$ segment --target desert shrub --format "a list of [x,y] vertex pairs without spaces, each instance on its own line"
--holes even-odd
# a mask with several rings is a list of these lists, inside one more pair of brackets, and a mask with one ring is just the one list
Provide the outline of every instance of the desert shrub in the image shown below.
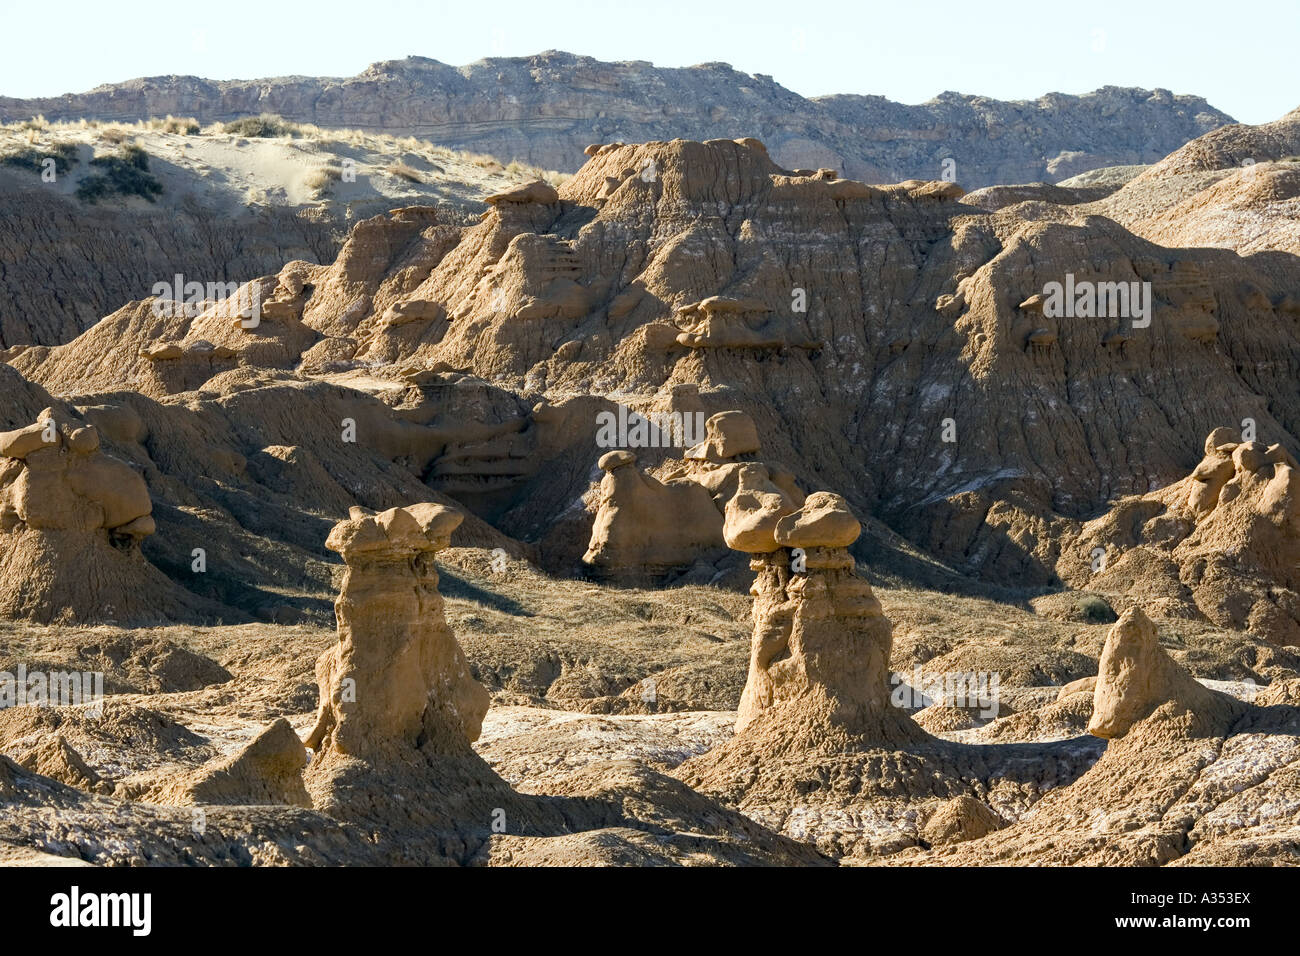
[[415,184],[423,184],[424,180],[420,172],[407,164],[398,162],[390,165],[384,170],[390,175]]
[[1117,619],[1114,611],[1104,599],[1096,595],[1089,594],[1081,596],[1076,602],[1075,608],[1080,617],[1091,623],[1110,623]]
[[330,185],[341,180],[342,172],[340,168],[333,166],[324,166],[310,174],[306,181],[306,185],[315,192],[320,193],[328,189]]
[[78,160],[78,153],[76,145],[71,143],[56,143],[46,147],[36,147],[11,151],[0,155],[0,165],[22,168],[29,168],[41,172],[45,160],[53,159],[56,172],[65,174]]
[[21,123],[20,128],[24,130],[46,130],[50,124],[43,115],[39,115]]
[[222,127],[225,133],[251,138],[263,138],[295,135],[299,129],[295,124],[289,123],[281,118],[272,114],[263,114],[257,117],[248,117],[227,123]]
[[167,133],[181,135],[198,135],[201,131],[201,124],[194,118],[188,118],[176,117],[169,114],[165,119],[150,119],[149,126],[154,129]]
[[137,145],[127,145],[114,155],[98,156],[91,160],[91,165],[98,171],[84,178],[77,186],[76,196],[83,201],[93,203],[102,198],[118,196],[139,196],[151,202],[163,191],[162,185],[149,170],[147,153]]

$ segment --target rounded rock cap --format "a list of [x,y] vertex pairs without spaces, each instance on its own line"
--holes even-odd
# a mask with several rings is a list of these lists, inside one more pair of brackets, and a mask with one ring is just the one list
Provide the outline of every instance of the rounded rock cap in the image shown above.
[[605,471],[610,472],[621,467],[634,464],[637,460],[634,453],[624,450],[613,450],[602,455],[598,461],[598,467]]
[[814,548],[848,548],[861,534],[861,526],[841,495],[827,492],[817,492],[808,496],[801,509],[781,519],[776,526],[775,536],[777,543],[784,547]]

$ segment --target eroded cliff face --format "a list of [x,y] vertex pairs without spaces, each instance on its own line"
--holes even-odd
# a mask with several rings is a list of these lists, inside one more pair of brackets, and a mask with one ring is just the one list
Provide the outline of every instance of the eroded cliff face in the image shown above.
[[286,260],[302,258],[329,260],[335,253],[346,224],[330,216],[314,218],[308,211],[270,207],[233,216],[200,207],[159,210],[94,207],[32,187],[17,188],[11,172],[0,172],[5,212],[0,227],[0,351],[16,346],[55,345],[70,341],[124,303],[146,297],[159,281],[171,282],[175,273],[212,282],[240,281],[278,269]]
[[748,136],[763,138],[779,161],[792,168],[832,167],[846,176],[877,182],[940,177],[945,159],[955,159],[957,179],[970,189],[991,184],[1052,181],[1102,166],[1153,162],[1200,134],[1233,121],[1199,97],[1110,86],[1083,96],[1049,94],[1031,102],[1004,102],[950,92],[914,107],[880,97],[848,95],[804,99],[763,75],[749,76],[719,62],[672,70],[641,62],[605,62],[552,50],[531,57],[485,59],[459,68],[421,57],[375,63],[356,77],[214,81],[191,77],[147,77],[64,97],[24,100],[0,98],[0,120],[15,121],[42,114],[49,118],[137,119],[176,114],[211,123],[269,111],[295,121],[427,137],[438,143],[564,171],[577,170],[584,146],[591,142]]
[[[1221,422],[1253,418],[1262,442],[1296,447],[1300,416],[1293,385],[1300,365],[1300,332],[1287,298],[1300,286],[1300,267],[1286,257],[1243,258],[1228,250],[1163,249],[1100,217],[1028,222],[1012,207],[989,213],[964,203],[952,183],[912,181],[884,187],[780,168],[756,140],[603,145],[562,189],[522,189],[495,196],[479,224],[463,229],[422,206],[359,223],[333,265],[289,264],[261,287],[278,308],[253,330],[215,309],[162,325],[143,302],[123,310],[66,347],[28,350],[10,362],[33,381],[64,392],[107,391],[126,386],[160,398],[195,388],[219,394],[260,367],[288,377],[388,376],[394,391],[365,414],[399,421],[363,428],[364,441],[455,495],[479,481],[496,496],[484,509],[533,535],[591,487],[596,418],[586,399],[645,406],[682,387],[694,386],[702,412],[741,410],[754,421],[765,461],[780,462],[801,486],[835,488],[858,513],[880,519],[961,571],[1020,586],[1054,582],[1062,522],[1086,519],[1120,494],[1145,494],[1188,473],[1205,434]],[[484,411],[484,433],[433,431],[445,409],[483,387],[517,409]],[[1058,315],[1043,295],[1053,284],[1133,291],[1129,308],[1103,304]],[[547,470],[545,506],[523,494],[542,459],[566,463]]]

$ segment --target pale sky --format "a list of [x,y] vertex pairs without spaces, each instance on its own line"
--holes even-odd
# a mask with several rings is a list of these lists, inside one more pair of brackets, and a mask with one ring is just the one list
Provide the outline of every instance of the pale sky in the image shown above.
[[0,0],[4,55],[0,59],[0,96],[52,96],[140,76],[187,74],[222,79],[291,75],[352,76],[374,61],[421,55],[459,66],[489,56],[525,56],[553,48],[606,60],[647,60],[664,67],[722,60],[745,72],[771,74],[777,82],[805,96],[833,93],[879,94],[904,103],[920,103],[945,90],[1004,99],[1031,99],[1048,92],[1084,93],[1105,85],[1155,87],[1199,95],[1244,123],[1272,121],[1300,104],[1300,0],[1160,2],[1095,0],[1080,4],[1049,1],[820,2],[703,0],[419,2],[415,0],[315,0],[311,3],[237,0],[192,5],[183,0],[41,2]]

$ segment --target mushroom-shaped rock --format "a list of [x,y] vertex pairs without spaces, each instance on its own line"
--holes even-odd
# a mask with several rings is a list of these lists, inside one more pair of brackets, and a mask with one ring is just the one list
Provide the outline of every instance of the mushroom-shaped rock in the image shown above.
[[[760,476],[752,471],[742,476],[741,488],[727,506],[728,543],[752,554],[750,566],[757,574],[751,592],[755,598],[749,674],[739,708],[736,739],[718,756],[723,762],[730,747],[746,753],[808,748],[827,738],[901,742],[924,739],[926,735],[890,701],[889,666],[892,629],[868,583],[857,576],[854,561],[845,546],[857,537],[858,525],[837,494],[811,494],[798,512],[788,497],[770,490],[754,490],[751,483]],[[775,538],[808,543],[807,553],[798,556]],[[777,526],[791,531],[780,535]]]
[[613,450],[602,455],[598,461],[598,466],[602,471],[611,472],[618,468],[635,464],[637,459],[634,453],[626,450]]
[[166,578],[143,557],[138,543],[156,530],[148,486],[134,468],[104,453],[97,428],[74,420],[65,413],[47,407],[31,426],[0,434],[0,616],[46,623],[52,621],[133,623],[213,609]]
[[742,455],[760,452],[761,445],[756,426],[751,417],[742,411],[733,410],[717,413],[706,421],[706,440],[686,450],[685,459],[721,462],[737,458]]
[[773,311],[763,301],[752,298],[743,298],[721,295],[715,295],[696,302],[685,305],[676,310],[679,314],[702,313],[706,315],[717,314],[742,314],[750,312],[769,312]]
[[780,519],[775,527],[775,541],[783,547],[809,549],[814,548],[841,549],[850,546],[860,535],[861,525],[840,495],[827,492],[816,492],[808,496],[802,508]]
[[1037,293],[1022,301],[1017,308],[1023,311],[1042,315],[1046,298],[1042,293]]
[[1233,429],[1221,426],[1213,430],[1207,437],[1204,444],[1204,451],[1207,456],[1229,457],[1239,440],[1239,436]]
[[1237,471],[1256,472],[1268,463],[1266,446],[1256,441],[1240,443],[1232,452],[1232,461]]
[[771,481],[767,467],[754,463],[741,466],[737,493],[727,502],[723,534],[727,546],[735,550],[753,554],[763,554],[777,551],[781,546],[776,539],[777,527],[781,520],[796,511],[797,507],[786,492]]
[[340,643],[320,657],[316,669],[322,699],[317,722],[305,743],[310,747],[340,755],[373,757],[422,748],[434,752],[460,752],[477,737],[488,705],[488,692],[470,675],[467,661],[445,620],[433,554],[448,544],[451,532],[464,520],[461,512],[438,503],[424,503],[374,514],[357,514],[334,525],[325,545],[341,554],[348,566],[336,607]]

